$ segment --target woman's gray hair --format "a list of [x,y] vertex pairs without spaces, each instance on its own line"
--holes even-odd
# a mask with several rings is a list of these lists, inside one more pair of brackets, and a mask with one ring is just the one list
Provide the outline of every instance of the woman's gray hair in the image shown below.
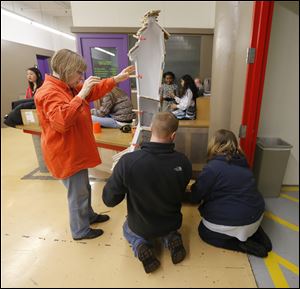
[[51,60],[51,67],[53,71],[59,75],[61,80],[65,82],[68,82],[73,74],[77,72],[82,73],[86,71],[87,66],[83,58],[78,54],[70,50],[66,49],[61,49],[54,54]]

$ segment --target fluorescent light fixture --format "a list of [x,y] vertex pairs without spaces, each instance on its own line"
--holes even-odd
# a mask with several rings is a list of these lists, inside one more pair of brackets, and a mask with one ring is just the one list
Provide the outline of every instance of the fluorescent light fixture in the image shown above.
[[94,47],[94,49],[105,53],[112,56],[115,56],[115,54],[104,49],[98,47]]
[[76,40],[75,36],[68,34],[52,28],[42,24],[38,23],[27,18],[16,14],[2,8],[1,9],[1,14],[5,15],[10,17],[28,24],[30,24],[39,28],[50,32],[58,35],[63,36],[67,38],[72,40]]
[[5,15],[18,20],[26,23],[31,24],[32,22],[32,21],[28,19],[13,13],[8,11],[1,8],[1,13]]

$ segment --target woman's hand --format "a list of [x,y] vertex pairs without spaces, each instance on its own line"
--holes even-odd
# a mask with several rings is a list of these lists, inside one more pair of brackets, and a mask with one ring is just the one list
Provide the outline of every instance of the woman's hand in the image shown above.
[[129,66],[123,70],[116,76],[113,77],[116,83],[118,83],[124,81],[128,79],[130,74],[135,71],[135,67],[136,66],[132,65],[130,66]]
[[85,99],[89,94],[94,85],[96,85],[100,82],[101,78],[99,77],[93,76],[91,76],[85,80],[83,85],[82,88],[78,94],[81,98]]

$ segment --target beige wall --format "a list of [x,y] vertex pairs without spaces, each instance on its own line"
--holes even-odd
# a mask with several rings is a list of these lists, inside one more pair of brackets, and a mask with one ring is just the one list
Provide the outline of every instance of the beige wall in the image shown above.
[[230,129],[238,136],[240,126],[242,118],[244,96],[246,83],[247,67],[246,58],[247,52],[247,48],[250,47],[250,43],[252,27],[253,1],[240,2],[238,13],[238,28],[237,32],[235,45],[234,49],[233,70],[233,80],[232,93],[231,110]]
[[[299,184],[299,3],[292,1],[275,1],[270,43],[262,103],[258,136],[279,137],[293,145],[286,172],[283,182],[285,184]],[[242,116],[247,68],[246,62],[246,51],[250,44],[252,24],[253,1],[224,1],[216,3],[216,17],[213,51],[212,80],[211,113],[209,136],[218,129],[222,128],[231,129],[237,136]]]
[[158,1],[91,1],[71,1],[72,14],[73,18],[73,25],[76,27],[139,27],[141,24],[141,18],[148,10],[157,9],[161,10],[161,13],[159,17],[159,23],[166,28],[176,27],[183,28],[214,28],[215,18],[215,1],[184,1],[180,2]]
[[200,57],[200,76],[202,80],[207,77],[211,77],[212,69],[212,61],[213,41],[213,35],[202,35],[201,38]]
[[237,29],[238,15],[237,17],[238,6],[232,1],[221,1],[216,3],[215,27],[213,47],[212,66],[211,108],[210,115],[210,122],[209,137],[217,130],[222,128],[226,129],[230,129],[231,100],[232,96],[233,68],[233,62]]
[[1,40],[1,125],[3,128],[3,119],[4,115],[11,111],[11,102],[14,100],[20,99],[25,97],[26,90],[28,86],[28,83],[26,79],[26,69],[33,66],[37,63],[36,55],[52,56],[54,52],[49,50],[42,49],[17,43],[4,40]]
[[264,89],[261,110],[258,136],[267,137],[279,137],[291,144],[293,147],[288,163],[285,176],[283,182],[285,184],[299,184],[299,2],[291,1],[275,1],[269,50]]
[[253,1],[221,1],[216,3],[216,18],[214,39],[213,48],[212,81],[211,112],[209,137],[217,130],[222,128],[232,130],[238,136],[239,127],[241,123],[245,86],[247,68],[246,63],[246,55],[250,42],[252,21]]

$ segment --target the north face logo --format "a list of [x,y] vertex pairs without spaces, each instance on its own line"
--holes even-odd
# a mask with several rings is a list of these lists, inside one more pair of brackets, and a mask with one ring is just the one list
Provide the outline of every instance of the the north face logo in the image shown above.
[[178,172],[183,171],[181,166],[177,166],[179,167],[175,167],[174,170]]

